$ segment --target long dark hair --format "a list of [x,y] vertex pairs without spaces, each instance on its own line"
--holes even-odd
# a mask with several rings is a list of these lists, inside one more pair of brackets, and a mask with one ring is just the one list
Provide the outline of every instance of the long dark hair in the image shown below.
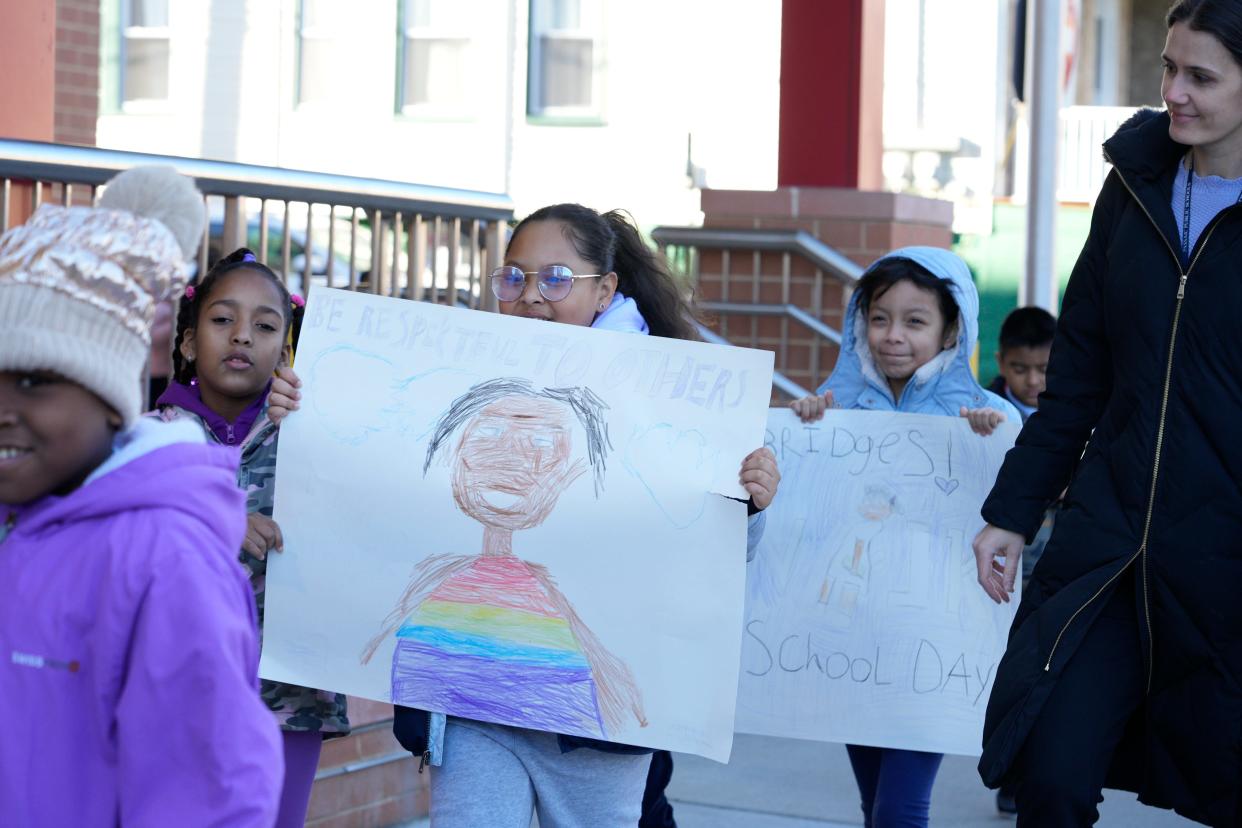
[[662,256],[645,243],[628,213],[618,210],[601,213],[579,204],[567,203],[543,207],[527,216],[516,226],[509,240],[510,246],[526,224],[541,221],[560,221],[567,237],[579,255],[597,268],[599,273],[616,272],[618,280],[617,290],[634,299],[652,335],[687,340],[701,340],[695,323],[697,318],[691,302],[679,288]]
[[185,359],[181,352],[181,345],[187,329],[197,327],[200,310],[206,305],[207,300],[221,278],[234,271],[246,268],[262,274],[273,283],[282,298],[281,305],[285,326],[284,332],[295,346],[304,312],[304,303],[295,304],[290,293],[279,276],[270,268],[259,262],[252,251],[246,248],[241,248],[216,262],[201,281],[187,289],[179,299],[175,336],[172,352],[174,382],[188,385],[197,376],[194,362]]
[[1229,51],[1237,63],[1242,67],[1242,4],[1235,0],[1180,0],[1171,7],[1166,16],[1166,24],[1169,28],[1178,23],[1184,23],[1192,30],[1211,34]]

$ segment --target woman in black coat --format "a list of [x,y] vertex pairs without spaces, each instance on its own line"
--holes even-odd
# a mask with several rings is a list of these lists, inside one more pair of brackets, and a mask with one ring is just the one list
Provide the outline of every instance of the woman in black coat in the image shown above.
[[1168,112],[1141,111],[1104,144],[1113,167],[1096,204],[1089,237],[1070,278],[1041,403],[1007,457],[982,514],[988,524],[974,542],[982,586],[995,601],[1010,600],[1023,543],[1036,533],[1047,505],[1070,484],[1057,524],[1018,611],[987,709],[980,772],[986,784],[1016,783],[1020,826],[1093,825],[1102,786],[1135,790],[1143,801],[1212,825],[1242,825],[1242,207],[1235,206],[1242,197],[1242,4],[1235,0],[1182,0],[1169,13],[1162,92]]

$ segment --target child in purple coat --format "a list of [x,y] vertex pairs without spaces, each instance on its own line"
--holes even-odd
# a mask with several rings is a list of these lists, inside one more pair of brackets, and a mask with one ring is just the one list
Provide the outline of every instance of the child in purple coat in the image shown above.
[[236,488],[236,451],[208,446],[197,427],[140,419],[142,373],[150,350],[149,327],[155,306],[184,283],[183,261],[201,234],[202,198],[189,182],[172,172],[139,168],[110,183],[105,202],[123,209],[41,206],[29,221],[0,237],[0,631],[0,694],[10,711],[0,745],[0,822],[27,827],[271,826],[284,772],[278,732],[257,693],[258,644],[253,597],[236,557],[246,525],[244,495]]

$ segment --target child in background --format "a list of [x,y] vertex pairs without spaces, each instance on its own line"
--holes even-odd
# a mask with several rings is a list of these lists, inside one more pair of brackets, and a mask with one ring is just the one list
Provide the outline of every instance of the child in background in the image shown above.
[[[1047,310],[1033,306],[1017,308],[1007,316],[1000,329],[999,348],[996,356],[1000,374],[989,387],[991,391],[1005,397],[1017,408],[1024,423],[1038,408],[1038,398],[1046,387],[1046,373],[1057,321]],[[1051,535],[1059,505],[1055,504],[1046,512],[1044,521],[1033,541],[1024,548],[1022,556],[1023,586],[1027,582]],[[1014,788],[1002,785],[996,795],[997,810],[1002,814],[1017,815]]]
[[1016,407],[1024,423],[1038,407],[1038,397],[1045,388],[1047,367],[1056,325],[1055,318],[1047,311],[1039,307],[1031,306],[1016,309],[1007,316],[1000,329],[999,346],[996,357],[1000,374],[989,387],[990,391],[1009,400]]
[[[394,732],[405,747],[432,765],[432,821],[439,828],[483,826],[527,828],[535,811],[543,828],[591,825],[606,828],[641,825],[672,825],[672,813],[663,793],[673,770],[670,755],[621,744],[474,721],[397,706]],[[683,339],[699,339],[692,312],[666,268],[625,215],[617,211],[603,214],[574,203],[544,207],[522,220],[511,236],[504,265],[491,274],[491,288],[500,302],[500,313],[615,331]],[[773,453],[761,447],[742,460],[738,479],[751,497],[748,557],[762,534],[763,512],[774,496],[780,479]],[[297,407],[296,377],[283,370],[273,389],[272,413],[279,416]]]
[[150,354],[149,328],[155,308],[185,283],[184,261],[197,245],[202,229],[202,198],[191,182],[168,168],[134,168],[108,183],[100,208],[41,206],[29,221],[0,237],[0,505],[0,696],[10,711],[0,743],[0,822],[25,828],[168,826],[271,826],[283,767],[276,730],[256,695],[258,647],[253,600],[234,554],[244,530],[243,498],[235,485],[236,455],[207,445],[197,429],[140,419],[143,371]]
[[[1034,306],[1015,309],[1007,316],[1000,331],[1000,349],[996,355],[1001,374],[991,383],[990,390],[1007,398],[1017,409],[1024,423],[1038,409],[1038,399],[1045,389],[1047,368],[1056,327],[1056,320],[1048,311]],[[1029,579],[1051,534],[1059,504],[1054,504],[1046,513],[1044,522],[1033,541],[1024,548],[1022,559],[1023,583]],[[1002,801],[1003,791],[998,797],[998,806],[1004,813],[1015,813],[1005,807],[1008,803]]]
[[[899,249],[874,262],[857,285],[847,308],[840,356],[830,377],[816,394],[790,404],[804,422],[819,420],[828,407],[963,416],[978,434],[988,435],[1007,418],[1016,418],[1018,413],[1007,401],[981,388],[969,369],[977,337],[978,295],[965,262],[948,251],[925,246]],[[846,745],[860,791],[866,828],[928,825],[932,789],[943,755],[919,751]]]
[[[179,305],[173,358],[174,378],[158,401],[159,415],[164,421],[193,423],[211,442],[240,448],[241,464],[236,483],[246,495],[248,519],[239,557],[253,586],[262,631],[267,553],[284,550],[280,527],[270,518],[273,512],[278,431],[263,413],[275,369],[289,362],[304,304],[299,297],[291,296],[279,277],[244,248],[218,261],[198,285],[186,288]],[[282,732],[286,770],[276,828],[300,827],[304,823],[323,738],[349,733],[344,695],[262,680],[261,697],[275,716]]]

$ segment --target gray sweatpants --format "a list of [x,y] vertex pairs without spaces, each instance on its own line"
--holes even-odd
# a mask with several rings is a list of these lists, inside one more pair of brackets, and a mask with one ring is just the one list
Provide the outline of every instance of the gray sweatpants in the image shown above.
[[540,828],[632,828],[637,825],[651,756],[606,753],[584,747],[562,754],[554,734],[449,717],[446,725],[442,766],[431,768],[431,828],[529,828],[533,812],[538,814]]

